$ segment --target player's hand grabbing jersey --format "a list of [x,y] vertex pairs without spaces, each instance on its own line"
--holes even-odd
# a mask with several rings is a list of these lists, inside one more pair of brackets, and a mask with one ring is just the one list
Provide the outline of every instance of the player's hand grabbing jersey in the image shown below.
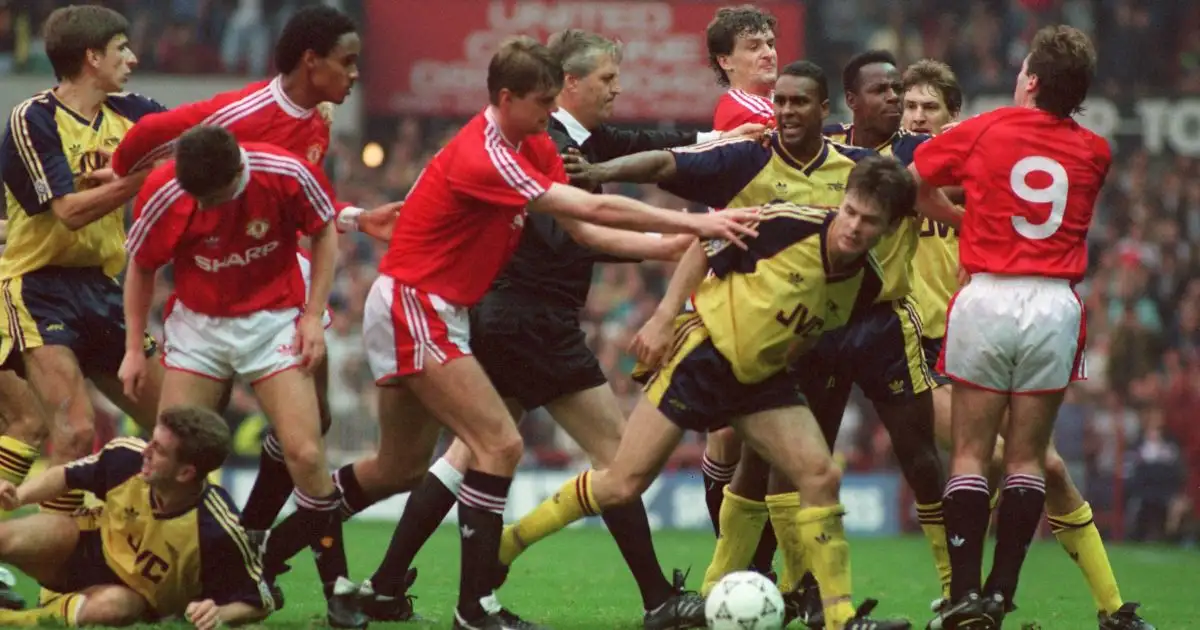
[[150,175],[135,201],[135,223],[130,231],[128,250],[136,263],[152,270],[173,262],[177,293],[181,302],[199,314],[229,317],[269,310],[304,307],[307,295],[296,257],[297,244],[296,233],[315,234],[334,218],[334,209],[329,182],[319,169],[294,157],[290,152],[268,144],[242,143],[245,167],[242,189],[233,200],[212,208],[199,208],[193,198],[182,191],[174,177],[174,162],[161,165]]
[[274,605],[262,578],[258,555],[247,538],[232,500],[220,486],[206,485],[196,505],[176,514],[156,512],[151,488],[140,476],[146,442],[131,438],[117,438],[99,452],[66,465],[67,487],[93,492],[104,504],[78,517],[82,529],[99,529],[107,565],[126,585],[145,598],[158,617],[183,614],[189,601],[211,599],[219,605],[241,602],[270,611]]

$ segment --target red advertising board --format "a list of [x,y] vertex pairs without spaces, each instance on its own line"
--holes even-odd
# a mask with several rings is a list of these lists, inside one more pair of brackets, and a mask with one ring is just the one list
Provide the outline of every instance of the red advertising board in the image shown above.
[[[622,93],[616,104],[616,116],[621,119],[710,121],[720,90],[708,65],[704,30],[718,8],[738,2],[698,0],[652,1],[591,0],[366,0],[365,73],[363,79],[368,111],[372,115],[416,114],[446,116],[470,116],[486,105],[486,68],[501,39],[514,34],[530,35],[544,42],[550,34],[568,27],[595,31],[623,42]],[[762,2],[755,3],[772,12],[778,20],[777,42],[781,65],[800,58],[803,52],[804,6],[798,1]]]

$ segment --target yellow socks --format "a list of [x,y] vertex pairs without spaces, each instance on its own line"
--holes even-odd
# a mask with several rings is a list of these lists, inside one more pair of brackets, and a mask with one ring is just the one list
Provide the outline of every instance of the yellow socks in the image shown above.
[[1056,537],[1073,560],[1077,563],[1084,575],[1098,610],[1106,614],[1113,614],[1123,603],[1103,542],[1094,521],[1090,504],[1085,502],[1081,507],[1066,515],[1060,516],[1047,515],[1052,529]]
[[798,529],[797,518],[801,510],[799,492],[790,492],[765,497],[771,525],[774,530],[782,555],[783,563],[779,578],[779,584],[782,591],[787,592],[794,590],[807,570],[802,542],[798,537]]
[[916,504],[918,520],[930,545],[941,585],[943,597],[949,598],[950,591],[951,568],[948,550],[945,525],[942,509],[941,501],[931,504]]
[[720,536],[718,537],[711,562],[706,570],[700,593],[706,596],[721,578],[732,572],[746,570],[751,563],[768,517],[767,506],[764,502],[747,499],[735,494],[725,485],[719,516]]
[[846,538],[843,524],[844,506],[803,507],[797,515],[798,529],[808,563],[819,586],[822,598],[826,627],[836,630],[842,628],[856,613],[851,598],[851,569],[848,542]]
[[0,626],[19,626],[30,627],[46,625],[65,625],[71,627],[78,626],[78,616],[86,600],[84,595],[77,593],[70,593],[52,600],[48,603],[37,608],[19,611],[5,610],[0,609]]
[[599,514],[600,510],[597,506],[591,486],[592,471],[588,470],[569,480],[552,496],[515,524],[504,529],[501,539],[500,552],[500,562],[507,567],[529,546],[585,517]]

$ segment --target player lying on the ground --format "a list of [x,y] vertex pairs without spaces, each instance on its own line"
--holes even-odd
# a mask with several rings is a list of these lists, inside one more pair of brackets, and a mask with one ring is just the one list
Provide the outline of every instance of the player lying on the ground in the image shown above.
[[[796,382],[785,368],[812,348],[825,332],[844,326],[877,301],[883,278],[870,249],[903,217],[912,214],[916,188],[901,164],[890,157],[871,156],[858,163],[849,176],[845,198],[837,210],[774,203],[763,208],[758,237],[749,240],[746,252],[719,241],[706,243],[710,273],[695,294],[696,312],[678,317],[673,352],[646,383],[646,394],[632,414],[611,468],[584,472],[563,485],[552,497],[503,533],[501,554],[513,560],[528,546],[586,516],[639,499],[687,430],[707,430],[727,423],[801,490],[796,536],[780,537],[780,545],[801,544],[825,593],[825,620],[831,630],[909,628],[909,622],[867,619],[871,604],[856,611],[851,602],[849,551],[842,523],[843,508],[839,502],[840,473]],[[703,256],[697,245],[686,256]]]
[[9,563],[60,595],[40,608],[22,611],[0,610],[0,626],[32,626],[55,622],[71,626],[118,626],[182,616],[200,630],[263,620],[274,605],[261,575],[261,565],[237,519],[237,509],[225,490],[206,481],[209,473],[221,466],[231,451],[231,436],[223,417],[198,407],[172,407],[161,412],[149,443],[131,437],[114,439],[99,452],[63,466],[55,466],[17,486],[0,480],[0,505],[10,510],[44,501],[71,488],[94,493],[104,504],[73,515],[44,512],[0,523],[0,562]]
[[[135,201],[135,221],[128,244],[131,261],[126,278],[127,349],[120,376],[132,392],[145,372],[145,358],[134,348],[135,336],[145,330],[157,268],[173,263],[177,297],[163,323],[167,344],[162,405],[189,404],[218,409],[230,380],[238,377],[248,381],[278,437],[291,477],[296,481],[297,510],[271,533],[263,557],[268,573],[307,545],[320,543],[316,559],[328,604],[328,621],[336,627],[363,627],[367,623],[357,608],[357,586],[349,582],[340,517],[340,493],[330,477],[326,463],[312,370],[324,357],[324,316],[336,266],[337,250],[332,193],[323,172],[273,144],[238,143],[228,129],[200,125],[180,136],[175,159],[155,169]],[[306,292],[296,255],[298,230],[313,237],[312,290]]]

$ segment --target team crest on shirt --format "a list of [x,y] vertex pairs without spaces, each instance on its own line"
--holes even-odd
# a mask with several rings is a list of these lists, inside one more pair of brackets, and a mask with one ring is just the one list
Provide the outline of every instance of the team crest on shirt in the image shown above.
[[260,219],[256,219],[247,224],[246,234],[257,239],[262,239],[268,231],[270,227],[268,222]]
[[307,150],[307,158],[310,163],[314,165],[319,165],[322,157],[322,147],[318,144],[314,144]]

